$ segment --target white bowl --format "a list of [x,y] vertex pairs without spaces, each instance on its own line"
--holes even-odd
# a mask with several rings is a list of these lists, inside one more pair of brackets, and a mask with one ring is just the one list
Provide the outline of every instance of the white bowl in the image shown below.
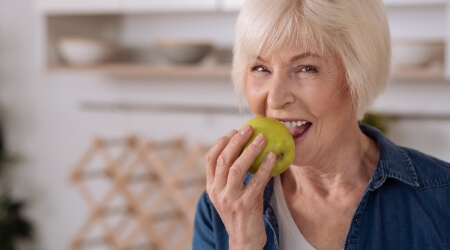
[[159,41],[156,45],[158,49],[170,62],[180,64],[191,64],[198,63],[212,50],[213,46],[210,42],[192,41],[188,41],[166,40],[163,41]]
[[440,41],[431,41],[409,40],[394,40],[392,46],[392,59],[393,67],[404,68],[413,68],[426,66],[427,64],[437,60],[443,60],[444,52],[444,43]]
[[59,56],[62,60],[64,62],[71,65],[91,65],[97,63],[106,61],[110,59],[114,56],[116,51],[115,46],[108,42],[104,40],[94,38],[78,37],[61,37],[57,42],[57,51]]

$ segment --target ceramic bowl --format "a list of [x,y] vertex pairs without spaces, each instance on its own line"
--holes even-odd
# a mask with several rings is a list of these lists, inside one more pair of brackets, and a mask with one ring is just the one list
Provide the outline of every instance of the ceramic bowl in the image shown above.
[[115,46],[111,43],[104,40],[95,38],[79,37],[61,37],[57,42],[57,51],[59,56],[64,63],[71,65],[89,65],[98,63],[106,61],[112,59],[115,54],[116,50]]
[[431,41],[409,40],[394,40],[392,46],[392,59],[393,67],[404,68],[410,68],[421,67],[425,66],[430,63],[437,60],[443,60],[444,52],[444,46],[443,42],[437,41]]
[[157,42],[156,47],[161,52],[163,56],[167,58],[169,62],[177,64],[193,64],[198,63],[213,49],[213,45],[209,42],[193,41],[187,41],[167,40],[164,40]]

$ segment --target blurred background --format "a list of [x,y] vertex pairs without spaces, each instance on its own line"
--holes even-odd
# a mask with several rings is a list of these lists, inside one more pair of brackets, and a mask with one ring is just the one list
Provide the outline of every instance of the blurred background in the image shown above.
[[[243,0],[23,0],[0,0],[0,118],[1,138],[0,197],[0,248],[14,245],[18,249],[58,250],[63,249],[190,249],[191,226],[196,200],[204,186],[202,160],[205,150],[221,136],[240,125],[252,115],[244,108],[240,113],[234,96],[229,74],[235,20]],[[393,40],[393,72],[390,86],[371,108],[372,122],[386,128],[385,132],[392,141],[404,146],[411,147],[450,162],[450,55],[446,48],[450,41],[450,2],[446,0],[384,0],[389,17]]]

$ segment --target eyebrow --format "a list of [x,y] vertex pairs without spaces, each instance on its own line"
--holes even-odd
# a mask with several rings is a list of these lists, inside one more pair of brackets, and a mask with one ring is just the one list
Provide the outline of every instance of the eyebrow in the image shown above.
[[[293,56],[290,60],[291,62],[299,60],[304,58],[311,57],[321,58],[320,55],[310,52],[306,52],[298,55]],[[261,61],[265,62],[267,61],[262,58],[263,57],[257,56],[256,59]]]

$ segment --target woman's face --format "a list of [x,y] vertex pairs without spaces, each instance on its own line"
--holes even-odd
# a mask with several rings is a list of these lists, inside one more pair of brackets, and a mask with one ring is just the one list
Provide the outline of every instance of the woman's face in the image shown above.
[[340,59],[334,53],[317,54],[298,46],[284,46],[282,50],[271,54],[264,52],[258,55],[248,69],[246,85],[246,97],[250,108],[255,115],[271,117],[284,122],[289,129],[294,139],[296,146],[296,155],[294,163],[299,165],[320,164],[323,158],[334,152],[349,139],[349,131],[357,127],[355,114],[346,81],[344,69]]

